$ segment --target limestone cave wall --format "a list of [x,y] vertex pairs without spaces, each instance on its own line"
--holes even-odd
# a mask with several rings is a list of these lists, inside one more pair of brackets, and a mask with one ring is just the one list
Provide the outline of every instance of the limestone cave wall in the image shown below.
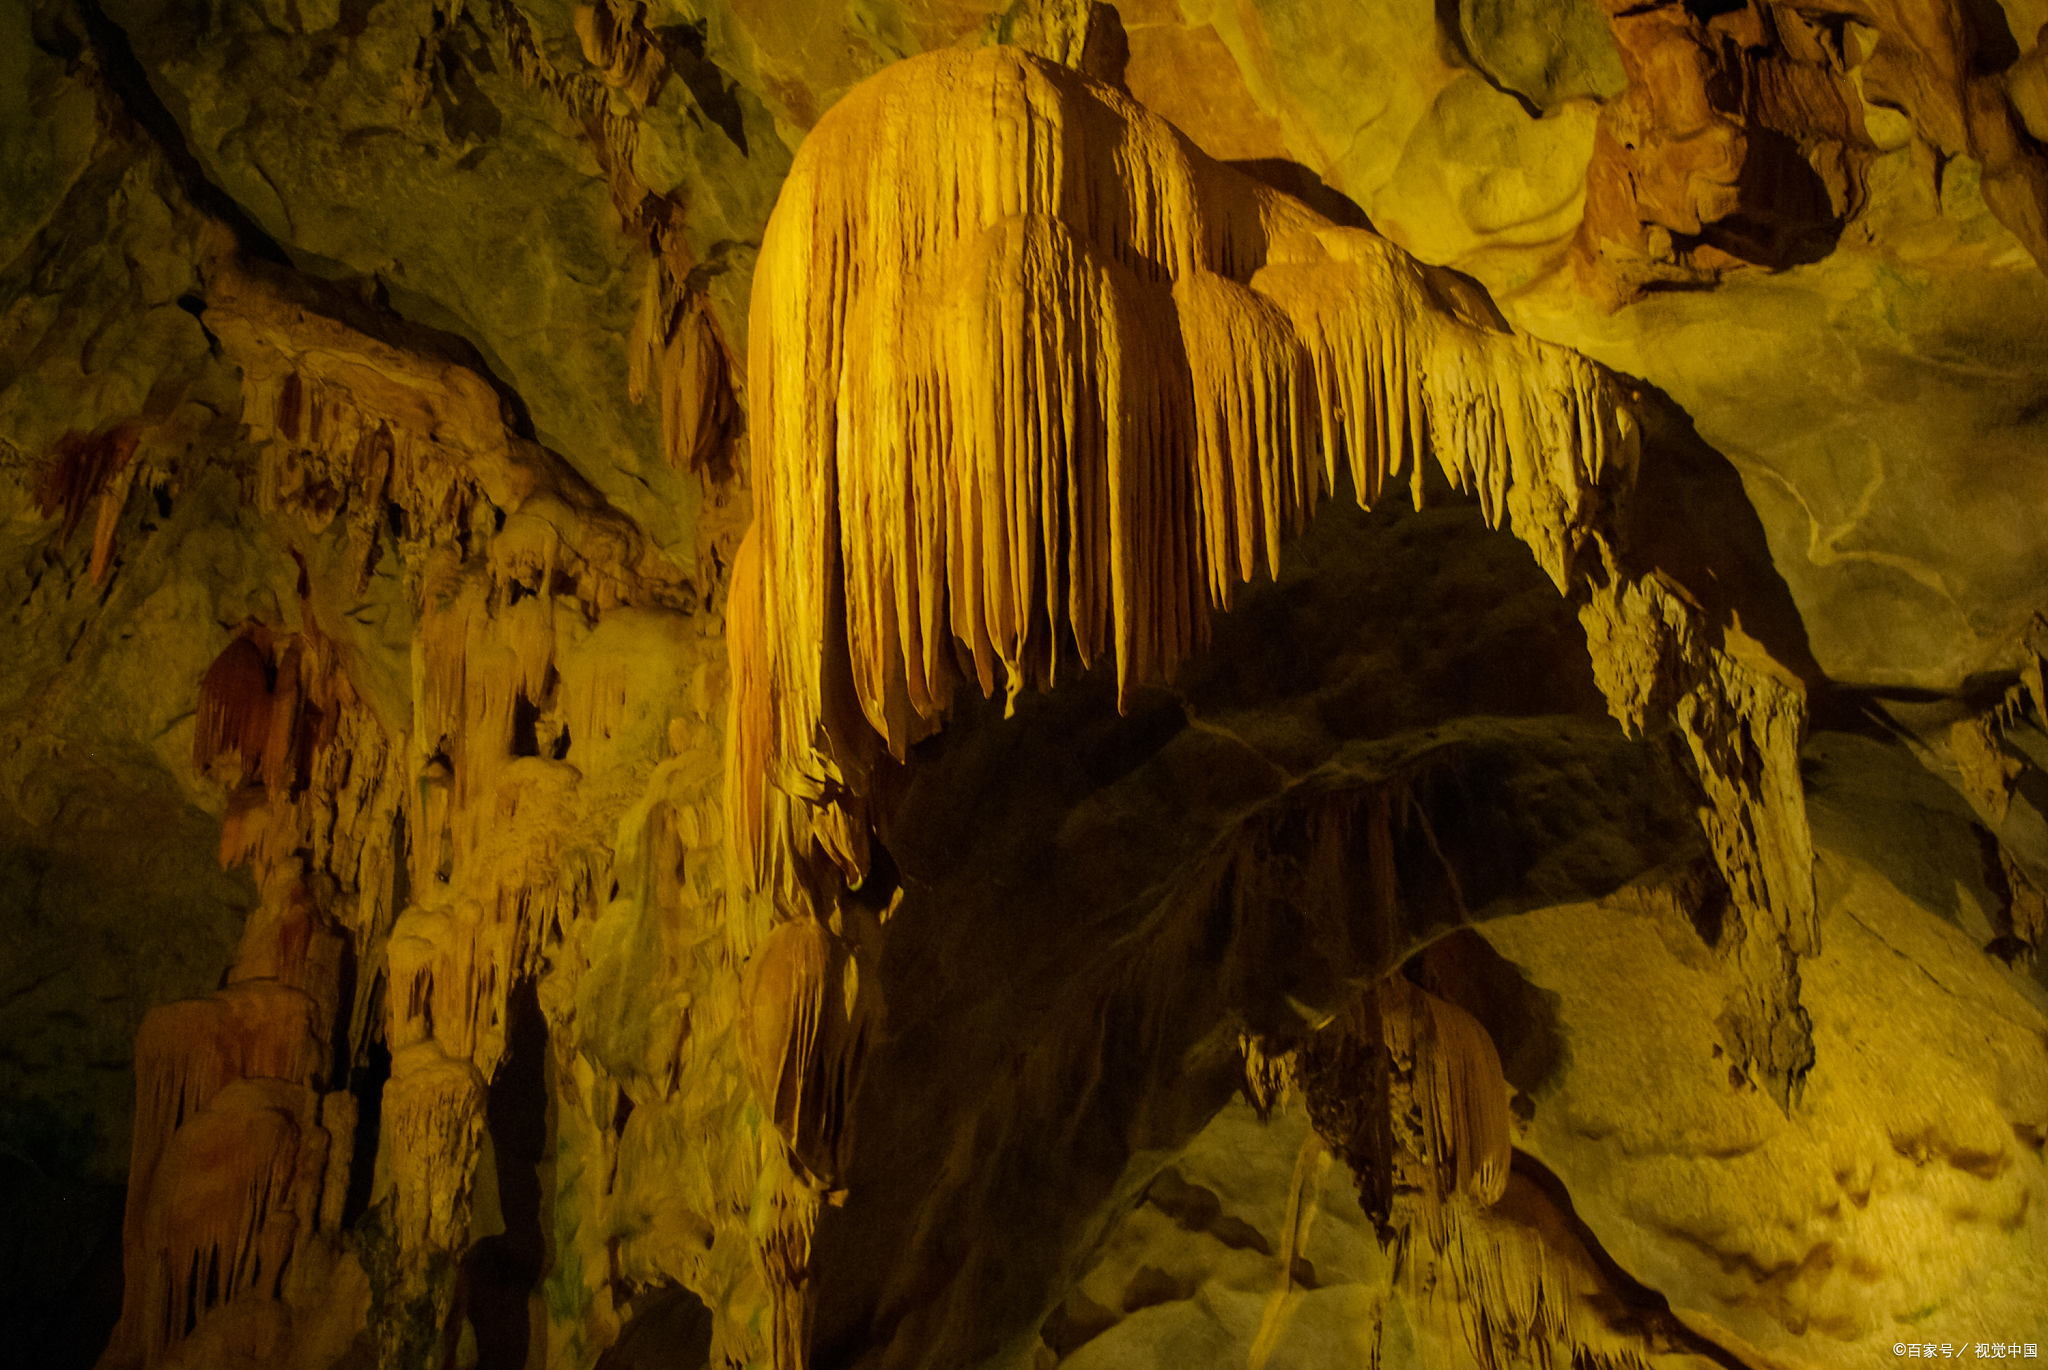
[[1876,1359],[2038,1359],[2048,1312],[2048,685],[2048,4],[2041,0],[593,0],[0,0],[0,1362],[86,1369],[484,1370],[1371,1367],[1387,1370],[1862,1370]]

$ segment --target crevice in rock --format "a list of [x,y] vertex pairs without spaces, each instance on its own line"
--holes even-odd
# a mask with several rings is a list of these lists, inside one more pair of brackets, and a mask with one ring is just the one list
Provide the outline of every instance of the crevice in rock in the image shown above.
[[253,216],[207,176],[197,157],[191,151],[185,135],[152,84],[125,31],[108,17],[98,0],[75,0],[77,11],[99,60],[109,89],[132,120],[159,149],[191,204],[229,228],[240,250],[251,257],[290,268],[294,263],[287,250],[259,226]]

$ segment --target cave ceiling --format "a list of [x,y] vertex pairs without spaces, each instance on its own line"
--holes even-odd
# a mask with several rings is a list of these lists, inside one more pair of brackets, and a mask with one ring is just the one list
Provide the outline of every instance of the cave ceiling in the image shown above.
[[2048,383],[2048,0],[595,0],[0,0],[0,1323],[29,1366],[505,1369],[1309,1366],[1843,1370],[1883,1358],[2037,1359],[2048,1307]]

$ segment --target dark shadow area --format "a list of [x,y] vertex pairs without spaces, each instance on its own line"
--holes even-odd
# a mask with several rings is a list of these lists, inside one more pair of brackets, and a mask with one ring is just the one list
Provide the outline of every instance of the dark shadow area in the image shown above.
[[495,1164],[499,1208],[504,1230],[477,1242],[463,1258],[460,1295],[475,1333],[478,1351],[477,1370],[523,1370],[528,1361],[531,1335],[530,1298],[547,1262],[539,1168],[548,1142],[547,1024],[539,1004],[534,980],[520,981],[507,998],[507,1050],[487,1090],[486,1123]]
[[391,1076],[391,1056],[383,1042],[372,1039],[362,1051],[364,1064],[353,1067],[348,1076],[348,1088],[355,1098],[357,1107],[356,1124],[347,1188],[344,1200],[341,1223],[344,1230],[352,1229],[370,1206],[380,1130],[382,1093]]
[[90,1370],[104,1349],[119,1318],[122,1296],[122,1229],[125,1189],[65,1177],[60,1157],[38,1159],[0,1141],[0,1325],[1,1363],[45,1370]]
[[2004,7],[1996,0],[1959,0],[1958,7],[1966,21],[1972,46],[1970,71],[1979,75],[1995,75],[2005,72],[2019,58],[2020,50]]
[[1420,986],[1466,1010],[1486,1029],[1498,1051],[1505,1079],[1520,1092],[1533,1095],[1567,1064],[1567,1050],[1558,1027],[1561,996],[1530,984],[1512,962],[1500,955],[1480,933],[1463,927],[1438,940],[1410,963],[1411,976]]
[[1310,529],[1283,548],[1280,577],[1239,587],[1232,612],[1211,616],[1211,648],[1183,666],[1175,681],[1195,718],[1233,731],[1275,764],[1296,773],[1312,769],[1342,740],[1383,737],[1476,715],[1516,718],[1556,715],[1607,718],[1576,612],[1541,572],[1528,548],[1510,534],[1488,530],[1476,506],[1452,492],[1431,460],[1422,511],[1412,509],[1405,485],[1388,491],[1374,511],[1359,510],[1347,476],[1321,506]]
[[487,143],[501,135],[504,121],[502,113],[478,84],[476,71],[494,75],[496,68],[486,41],[472,14],[464,16],[468,23],[443,32],[431,65],[434,98],[439,105],[448,137],[458,145],[472,140]]
[[1690,417],[1663,391],[1639,378],[1627,377],[1643,429],[1643,455],[1636,484],[1627,497],[1618,532],[1622,565],[1634,577],[1659,571],[1701,606],[1714,629],[1725,630],[1739,620],[1742,631],[1807,687],[1810,698],[1832,688],[1812,652],[1805,627],[1788,586],[1776,567],[1765,531],[1734,465],[1700,437]]
[[1317,174],[1300,163],[1283,158],[1233,160],[1224,164],[1249,178],[1295,198],[1336,225],[1371,231],[1372,225],[1362,208],[1341,192],[1325,184]]
[[[1487,530],[1471,504],[1365,513],[1339,496],[1285,552],[1281,580],[1243,588],[1236,609],[1212,618],[1214,644],[1166,689],[1139,690],[1120,716],[1109,669],[1004,704],[968,699],[876,798],[880,837],[904,891],[874,971],[889,1013],[857,1099],[847,1206],[822,1211],[813,1247],[817,1370],[977,1362],[1009,1335],[1046,1323],[1065,1263],[1139,1194],[1121,1190],[1135,1155],[1178,1150],[1225,1104],[1241,1079],[1237,1034],[1252,1030],[1279,1047],[1426,944],[1476,920],[1609,891],[1648,869],[1703,857],[1689,780],[1665,746],[1627,741],[1604,709],[1575,614],[1512,535]],[[1515,1069],[1532,1082],[1554,1067],[1540,1049]],[[1542,1012],[1503,996],[1500,1020]],[[1472,973],[1491,992],[1502,978],[1488,965]]]
[[1810,702],[1809,721],[1811,733],[1840,732],[1884,742],[1897,741],[1898,731],[1878,710],[1878,700],[1899,699],[1915,703],[1930,703],[1949,698],[1940,692],[1907,687],[1885,688],[1835,686],[1815,695]]
[[742,109],[738,98],[739,86],[706,57],[707,23],[699,21],[654,28],[649,31],[662,51],[671,71],[682,81],[700,110],[732,143],[744,157],[749,154]]
[[[1960,883],[1957,874],[1985,868],[1985,842],[1990,839],[1962,794],[1922,765],[1896,735],[1872,731],[1814,731],[1801,752],[1808,816],[1816,845],[1863,861],[1912,901],[1956,924],[1965,894],[1994,918],[2005,902],[1992,878]],[[1989,866],[1997,871],[1994,840]]]
[[[195,207],[229,227],[242,253],[289,268],[291,256],[257,224],[253,217],[207,177],[181,129],[151,82],[124,29],[107,17],[97,0],[80,0],[75,9],[87,32],[85,36],[98,56],[107,84],[125,111],[159,148],[182,190]],[[64,37],[38,34],[38,41],[47,50],[61,53]]]
[[1130,55],[1129,40],[1120,13],[1114,5],[1094,0],[1089,6],[1087,34],[1079,61],[1080,68],[1092,77],[1128,94],[1126,78]]
[[1461,10],[1461,0],[1433,0],[1439,51],[1449,65],[1472,71],[1496,91],[1514,99],[1529,119],[1536,120],[1542,118],[1543,110],[1523,93],[1505,86],[1477,59],[1467,42]]
[[1845,224],[1835,213],[1832,196],[1798,143],[1781,131],[1753,123],[1745,131],[1747,151],[1738,178],[1738,210],[1705,226],[1703,240],[1739,259],[1775,270],[1821,261],[1833,251]]
[[333,1020],[328,1026],[331,1051],[327,1080],[330,1088],[348,1088],[352,1082],[352,1069],[355,1056],[355,1044],[352,1039],[353,1009],[359,977],[358,954],[354,938],[344,936],[340,940],[338,963],[336,1006]]
[[541,714],[540,706],[529,701],[522,690],[515,694],[513,715],[511,754],[516,757],[538,757],[540,750],[537,731],[537,724]]
[[677,1285],[665,1285],[638,1295],[630,1303],[619,1339],[599,1357],[595,1370],[696,1370],[709,1365],[713,1320],[709,1309],[692,1292]]

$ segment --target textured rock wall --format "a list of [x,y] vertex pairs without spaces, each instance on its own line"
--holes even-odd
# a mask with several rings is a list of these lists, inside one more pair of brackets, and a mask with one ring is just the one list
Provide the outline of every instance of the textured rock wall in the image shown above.
[[1914,1345],[2042,1341],[2048,1001],[2033,952],[2048,921],[2042,277],[2048,180],[2039,4],[1160,1],[924,4],[7,0],[0,17],[0,480],[9,648],[0,664],[0,1283],[32,1364],[344,1366],[1515,1364],[1849,1366]]

